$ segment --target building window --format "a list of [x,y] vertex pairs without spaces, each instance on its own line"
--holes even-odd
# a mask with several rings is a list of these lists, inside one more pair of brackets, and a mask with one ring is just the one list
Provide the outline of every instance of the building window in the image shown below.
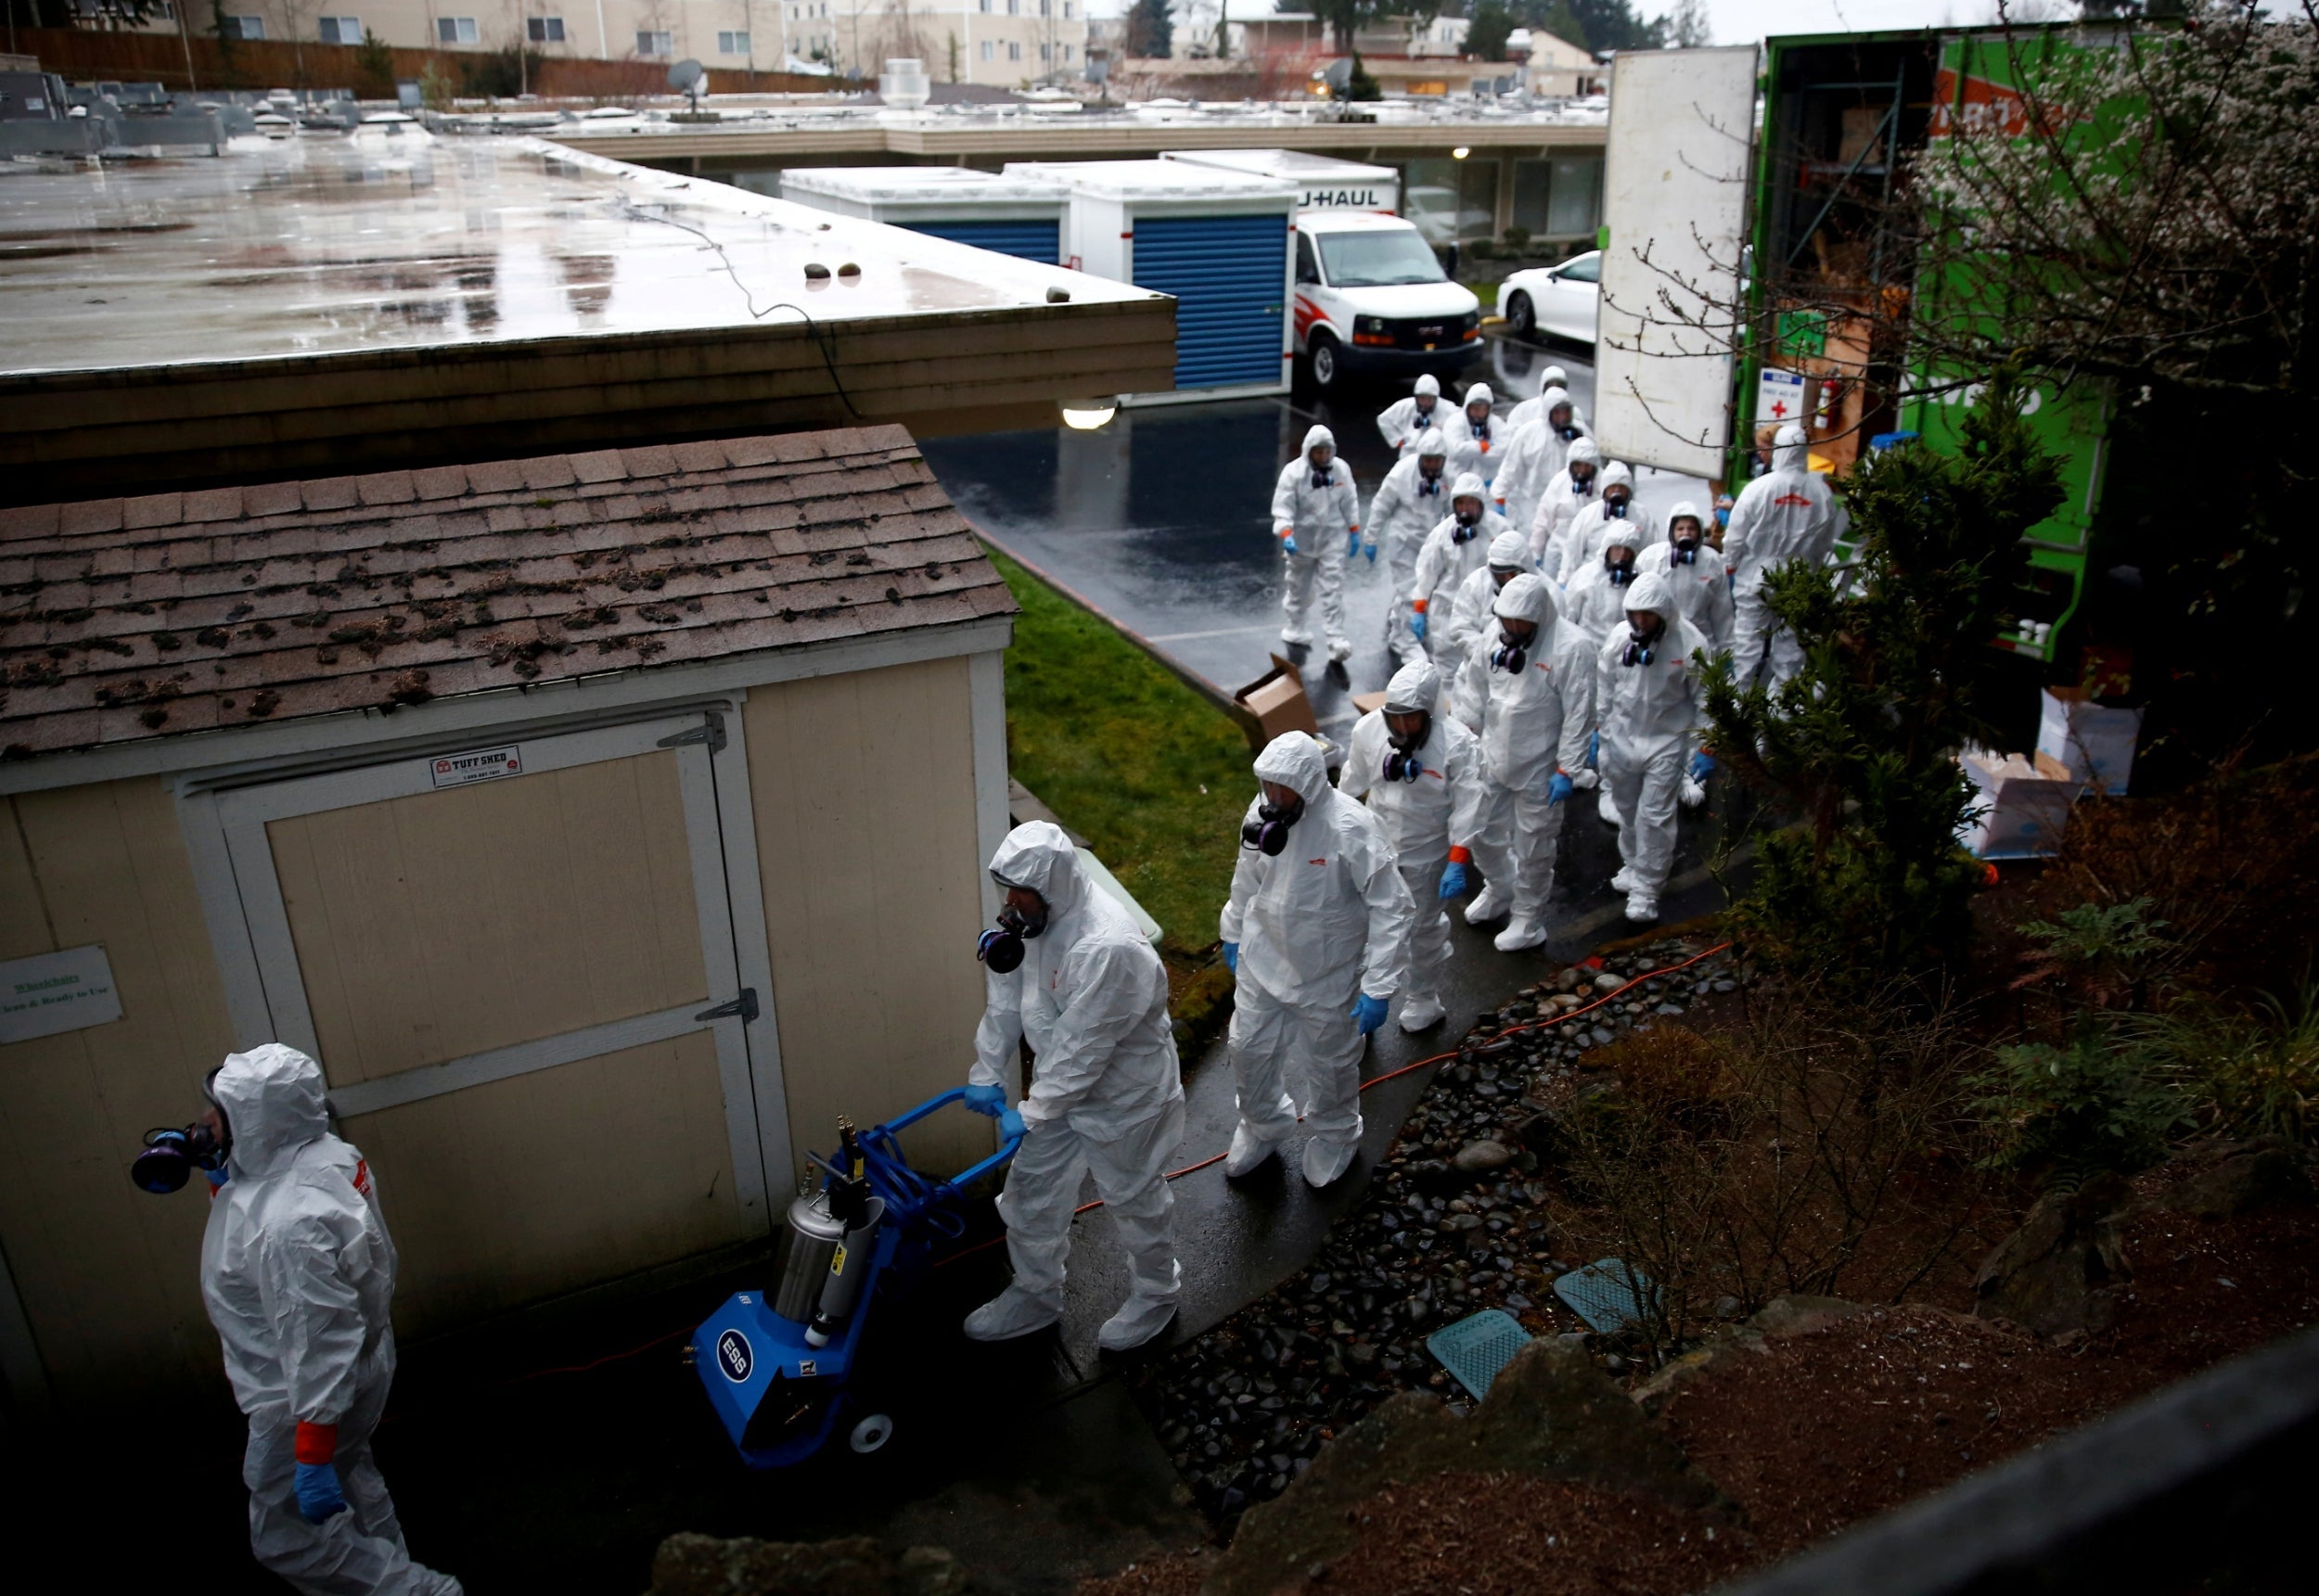
[[527,19],[527,36],[530,42],[537,44],[558,44],[566,41],[565,21],[559,17],[535,17]]
[[638,30],[636,33],[636,54],[649,57],[664,57],[673,55],[673,32]]
[[980,57],[982,61],[989,62],[994,58],[994,49],[993,42],[986,40],[980,43]]
[[222,15],[219,19],[222,36],[228,39],[250,40],[263,40],[265,36],[264,22],[263,17],[248,15]]
[[1073,59],[1073,46],[1068,44],[1061,45],[1061,58],[1067,65]]
[[993,10],[993,0],[979,0],[979,9],[983,14],[990,14]]
[[319,40],[325,44],[354,45],[362,43],[363,28],[359,19],[352,17],[323,17],[318,19]]
[[750,52],[750,36],[748,31],[719,31],[718,35],[718,50],[721,55],[747,57]]
[[1039,0],[1039,6],[1038,15],[1044,17],[1050,15],[1051,0]]
[[1022,58],[1021,54],[1021,45],[1018,42],[1009,42],[1007,45],[1008,57],[1009,61],[1019,61]]
[[1050,44],[1043,43],[1040,45],[1040,57],[1043,62],[1052,62],[1052,47]]
[[439,43],[447,45],[478,43],[480,36],[476,19],[470,18],[439,17],[436,23]]
[[1019,15],[1020,6],[1020,0],[1006,0],[1006,15]]

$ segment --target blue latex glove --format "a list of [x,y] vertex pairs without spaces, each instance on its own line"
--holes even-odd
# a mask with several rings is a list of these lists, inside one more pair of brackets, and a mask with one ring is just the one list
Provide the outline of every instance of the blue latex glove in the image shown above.
[[1441,878],[1438,895],[1440,900],[1446,900],[1461,896],[1467,891],[1468,884],[1467,873],[1465,864],[1459,862],[1450,862],[1445,867]]
[[1297,543],[1293,534],[1282,540],[1282,547],[1285,553],[1292,555],[1300,553]]
[[1233,941],[1224,941],[1222,945],[1222,953],[1226,968],[1236,975],[1239,953],[1239,943]]
[[1369,564],[1374,565],[1378,554],[1378,546],[1374,543],[1368,543],[1363,546],[1363,553]]
[[1363,994],[1358,999],[1351,1014],[1357,1023],[1360,1034],[1365,1037],[1379,1028],[1387,1017],[1390,1001]]
[[1003,1088],[994,1084],[971,1084],[965,1089],[964,1105],[975,1112],[992,1117],[999,1117],[1006,1107]]
[[1600,741],[1599,731],[1590,733],[1590,737],[1586,762],[1589,767],[1599,770],[1599,748]]
[[1692,781],[1703,784],[1716,768],[1716,762],[1710,755],[1703,750],[1695,753],[1690,763],[1689,772]]
[[1002,1138],[1010,1140],[1025,1134],[1027,1128],[1019,1111],[1008,1107],[998,1116]]
[[1548,801],[1550,805],[1562,802],[1569,798],[1574,789],[1574,781],[1567,774],[1558,770],[1550,779],[1548,785]]
[[1411,620],[1411,629],[1414,636],[1421,642],[1427,638],[1428,616],[1422,612],[1414,612]]
[[1347,559],[1351,560],[1360,553],[1360,536],[1357,529],[1348,531]]
[[338,1513],[346,1511],[348,1505],[334,1464],[299,1462],[295,1468],[294,1490],[301,1514],[311,1523],[320,1524]]

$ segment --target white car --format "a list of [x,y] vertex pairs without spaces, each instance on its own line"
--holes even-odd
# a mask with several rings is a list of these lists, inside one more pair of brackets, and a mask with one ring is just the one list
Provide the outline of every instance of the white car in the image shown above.
[[1373,212],[1313,209],[1298,212],[1294,236],[1295,262],[1294,333],[1296,352],[1306,359],[1315,385],[1327,390],[1355,373],[1410,379],[1427,371],[1447,380],[1476,360],[1482,351],[1479,300],[1469,290],[1447,277],[1418,227],[1403,218]]
[[1552,267],[1525,269],[1509,275],[1500,287],[1499,309],[1513,335],[1526,339],[1553,335],[1590,344],[1595,342],[1599,299],[1600,251],[1587,251]]

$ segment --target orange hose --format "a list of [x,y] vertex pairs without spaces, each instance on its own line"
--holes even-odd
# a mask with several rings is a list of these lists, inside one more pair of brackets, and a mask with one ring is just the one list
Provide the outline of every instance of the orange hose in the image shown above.
[[[1590,1003],[1539,1020],[1499,1031],[1498,1037],[1511,1036],[1561,1023],[1612,1002],[1649,979],[1674,973],[1728,950],[1733,945],[1727,940],[1673,964],[1639,975]],[[1454,1050],[1415,1062],[1364,1081],[1359,1089],[1363,1092],[1403,1075],[1456,1057],[1459,1050]],[[1227,1155],[1223,1152],[1168,1174],[1163,1178],[1172,1181],[1222,1161]],[[946,1256],[934,1266],[940,1267],[995,1245],[1004,1239],[1002,1235]],[[1100,1198],[1076,1207],[1074,1217],[1106,1206]]]

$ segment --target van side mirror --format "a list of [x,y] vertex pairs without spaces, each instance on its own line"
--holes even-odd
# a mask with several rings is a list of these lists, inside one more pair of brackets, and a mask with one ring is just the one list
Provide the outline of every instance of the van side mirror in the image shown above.
[[1444,252],[1443,268],[1447,275],[1454,279],[1457,276],[1460,269],[1461,252],[1459,245],[1453,241],[1446,248]]

